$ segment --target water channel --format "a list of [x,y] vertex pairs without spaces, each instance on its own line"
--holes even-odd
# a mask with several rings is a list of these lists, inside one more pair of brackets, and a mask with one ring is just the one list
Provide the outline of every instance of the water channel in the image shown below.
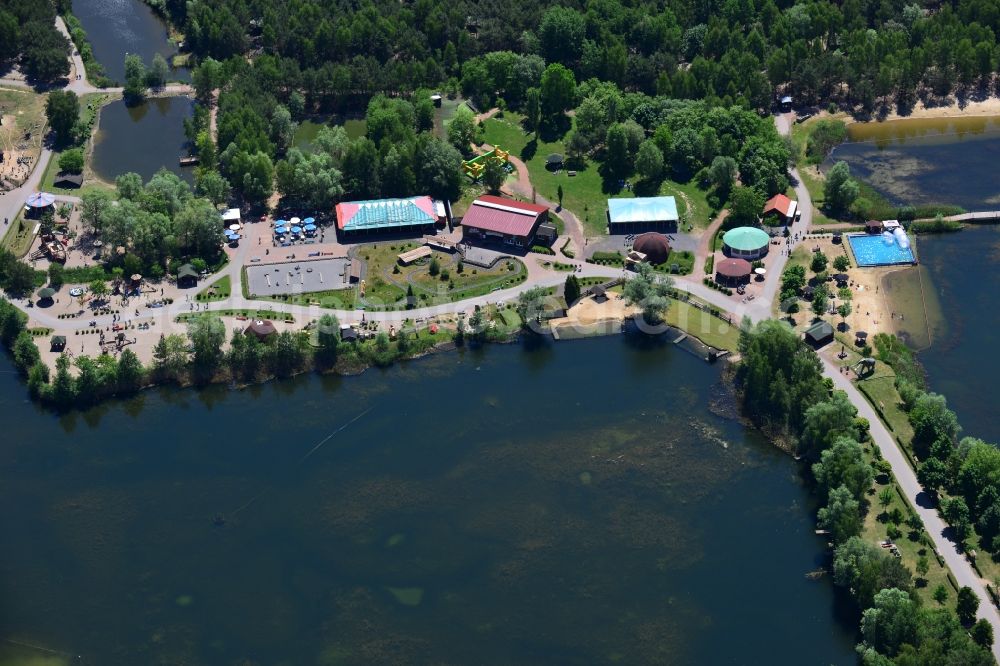
[[[148,68],[157,52],[170,62],[177,49],[168,39],[169,32],[163,22],[143,0],[72,0],[72,11],[79,20],[87,34],[96,59],[103,66],[107,77],[124,84],[124,59],[127,54],[139,54]],[[171,80],[190,81],[190,74],[188,69],[172,69],[170,76]]]
[[[824,543],[813,534],[812,502],[795,463],[752,432],[709,406],[728,403],[719,389],[720,370],[670,345],[619,337],[554,344],[495,346],[444,354],[351,378],[304,377],[247,389],[157,390],[82,413],[56,417],[32,405],[6,357],[0,361],[0,404],[9,417],[0,446],[0,503],[5,546],[0,565],[0,625],[7,652],[31,653],[24,643],[83,658],[76,664],[199,663],[379,664],[390,663],[540,664],[854,664],[857,617],[845,613],[829,578],[808,576],[824,562]],[[47,664],[71,663],[49,654]]]
[[132,171],[140,174],[145,182],[160,168],[167,168],[193,183],[194,169],[179,167],[179,157],[187,154],[183,121],[192,115],[192,100],[185,97],[151,98],[137,106],[128,106],[121,100],[110,103],[101,110],[99,125],[94,140],[92,166],[97,176],[111,184],[122,173]]
[[848,126],[849,140],[834,149],[824,168],[836,161],[847,161],[853,175],[868,182],[894,205],[952,204],[973,211],[1000,209],[1000,172],[992,167],[1000,158],[1000,117],[963,117],[959,118],[904,119],[877,123],[855,123]]

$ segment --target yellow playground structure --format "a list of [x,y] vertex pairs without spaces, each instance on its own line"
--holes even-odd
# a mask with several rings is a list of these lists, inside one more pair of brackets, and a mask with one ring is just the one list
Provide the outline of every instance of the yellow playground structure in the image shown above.
[[492,161],[498,163],[506,169],[509,163],[509,151],[504,150],[499,147],[495,147],[491,151],[475,157],[462,163],[463,172],[474,181],[478,181],[481,177],[488,161]]

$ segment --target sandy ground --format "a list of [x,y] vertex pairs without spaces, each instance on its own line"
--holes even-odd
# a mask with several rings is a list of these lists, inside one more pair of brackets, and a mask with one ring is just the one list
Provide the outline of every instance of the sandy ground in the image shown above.
[[641,310],[637,306],[628,306],[621,294],[609,291],[607,300],[601,304],[591,297],[584,298],[567,311],[567,317],[550,320],[550,326],[556,336],[564,335],[574,330],[582,332],[599,328],[604,324],[619,324]]
[[[905,115],[900,115],[894,111],[884,117],[878,117],[878,121],[887,120],[952,117],[967,116],[1000,116],[1000,98],[992,97],[982,101],[968,101],[961,103],[957,100],[947,105],[938,105],[927,107],[922,102],[918,102],[911,112]],[[854,122],[867,122],[862,119],[853,119]]]
[[[878,332],[892,332],[896,329],[893,324],[894,318],[893,305],[886,297],[881,285],[884,277],[889,274],[901,270],[906,270],[906,267],[858,267],[853,264],[846,272],[849,277],[848,285],[851,291],[852,312],[846,319],[846,327],[840,325],[845,322],[839,315],[823,315],[825,319],[850,336],[856,331],[866,331],[871,339]],[[832,265],[835,258],[841,255],[851,256],[846,243],[834,244],[830,235],[821,237],[804,239],[801,243],[810,253],[817,247],[829,258],[828,272],[832,274],[837,272]],[[809,301],[800,301],[800,312],[793,316],[798,328],[804,329],[811,324],[815,316],[811,310]],[[835,283],[831,281],[828,285],[833,295],[838,291]],[[838,307],[843,301],[838,297],[832,303]],[[811,271],[807,268],[807,276],[812,276]]]

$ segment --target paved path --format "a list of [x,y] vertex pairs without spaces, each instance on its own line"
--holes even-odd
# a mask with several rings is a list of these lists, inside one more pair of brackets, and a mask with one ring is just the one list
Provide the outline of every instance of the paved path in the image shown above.
[[[950,529],[938,514],[935,501],[923,489],[896,440],[883,423],[875,410],[848,376],[839,372],[838,366],[823,358],[824,374],[832,379],[836,388],[845,391],[853,404],[857,407],[859,416],[867,418],[871,426],[871,436],[885,459],[891,463],[894,476],[900,487],[918,513],[934,543],[936,551],[941,554],[960,586],[967,586],[975,591],[980,600],[978,617],[987,619],[993,627],[994,635],[1000,637],[1000,614],[985,589],[985,585],[990,582],[981,579],[954,541],[950,537]],[[992,650],[996,659],[1000,662],[1000,643],[994,643]]]

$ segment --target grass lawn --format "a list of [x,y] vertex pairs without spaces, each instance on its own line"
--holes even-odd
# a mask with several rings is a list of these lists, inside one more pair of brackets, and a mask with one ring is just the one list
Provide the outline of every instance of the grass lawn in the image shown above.
[[[870,506],[864,521],[862,536],[866,541],[876,544],[887,539],[888,515],[897,509],[903,514],[904,520],[899,526],[904,536],[893,540],[901,552],[903,562],[914,575],[915,589],[925,603],[932,607],[939,607],[931,595],[938,585],[944,585],[948,592],[948,599],[945,605],[953,609],[955,607],[956,591],[948,582],[948,570],[938,562],[931,547],[926,545],[927,538],[924,529],[914,533],[904,522],[913,511],[900,495],[894,481],[890,479],[884,484],[877,482],[885,479],[877,479],[868,497]],[[930,566],[924,583],[916,572],[917,561],[922,556],[926,557]],[[885,509],[885,516],[878,499],[880,492],[886,488],[891,489],[892,501]],[[869,450],[869,445],[866,449],[866,457]]]
[[499,262],[493,268],[487,269],[462,264],[460,255],[436,252],[432,255],[439,267],[438,275],[431,275],[431,259],[423,259],[409,266],[399,266],[396,255],[419,246],[414,242],[383,242],[360,246],[356,252],[368,263],[364,298],[358,303],[369,309],[397,308],[404,307],[408,288],[412,288],[418,306],[452,302],[482,295],[523,283],[527,278],[527,269],[520,260],[510,259]]
[[672,300],[666,315],[666,322],[670,325],[680,329],[706,344],[719,349],[727,349],[734,352],[737,348],[740,329],[685,302]]
[[231,294],[231,280],[228,275],[220,278],[212,284],[201,291],[196,295],[196,300],[201,301],[216,301],[228,299]]
[[875,374],[871,377],[858,381],[857,385],[876,409],[881,413],[895,436],[902,440],[908,448],[913,435],[913,431],[906,414],[900,406],[900,398],[895,386],[895,375],[889,367],[878,362]]
[[178,322],[183,322],[209,314],[217,317],[238,316],[244,316],[250,318],[258,318],[276,320],[294,323],[294,319],[292,315],[264,308],[259,309],[234,309],[218,310],[209,312],[193,313],[182,313],[174,319]]
[[[507,111],[502,117],[493,117],[484,122],[484,140],[489,144],[499,146],[524,160],[528,167],[532,183],[538,194],[553,202],[558,201],[558,186],[563,185],[563,206],[581,220],[587,235],[602,235],[606,233],[606,210],[608,197],[635,197],[633,190],[612,191],[598,171],[599,163],[589,160],[584,168],[576,170],[576,176],[570,177],[566,169],[553,173],[546,169],[545,160],[550,153],[567,154],[562,140],[548,142],[536,140],[533,134],[525,132],[521,126],[522,115]],[[706,202],[706,194],[693,183],[682,184],[665,180],[660,189],[660,194],[676,196],[681,218],[696,227],[706,227],[714,214]]]
[[22,257],[26,255],[34,238],[32,231],[36,223],[34,220],[26,220],[21,212],[17,217],[11,222],[0,246],[9,250],[17,257]]
[[303,306],[317,306],[330,309],[354,309],[357,301],[357,293],[355,288],[344,289],[275,296],[257,296],[254,300],[261,300],[285,303]]

